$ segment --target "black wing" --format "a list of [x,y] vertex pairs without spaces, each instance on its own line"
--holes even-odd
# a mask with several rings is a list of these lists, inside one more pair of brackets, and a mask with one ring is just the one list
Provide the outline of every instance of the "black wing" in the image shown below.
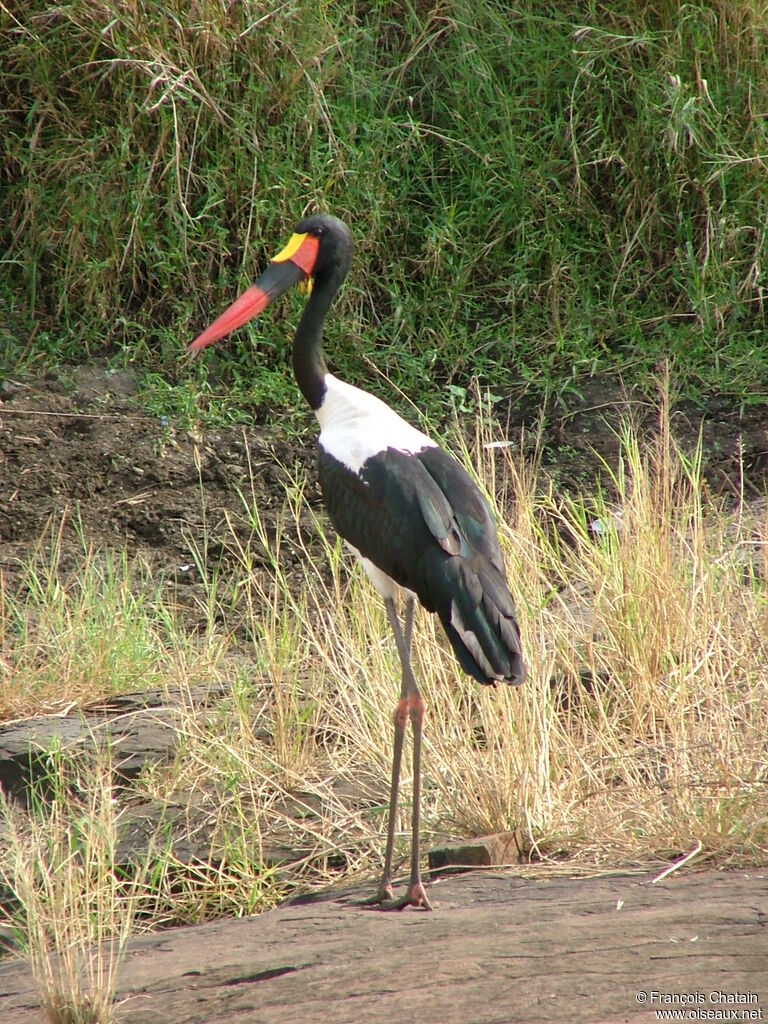
[[426,609],[438,614],[462,668],[480,682],[488,683],[498,679],[518,683],[524,679],[519,632],[513,600],[509,592],[495,526],[489,509],[472,478],[456,460],[439,447],[430,447],[415,455],[389,448],[366,461],[358,474],[320,448],[320,482],[330,519],[338,533],[397,583],[415,592]]

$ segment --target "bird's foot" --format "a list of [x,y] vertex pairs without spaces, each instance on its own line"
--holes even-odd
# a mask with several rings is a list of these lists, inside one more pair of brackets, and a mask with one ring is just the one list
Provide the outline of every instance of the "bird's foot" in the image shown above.
[[408,889],[402,897],[395,899],[391,885],[380,887],[379,892],[373,897],[364,901],[360,905],[372,909],[382,911],[400,911],[410,906],[427,911],[433,910],[421,880],[417,880],[409,885]]
[[382,881],[376,894],[366,899],[359,901],[357,905],[363,907],[371,909],[381,909],[383,905],[394,901],[394,892],[391,883],[387,881]]

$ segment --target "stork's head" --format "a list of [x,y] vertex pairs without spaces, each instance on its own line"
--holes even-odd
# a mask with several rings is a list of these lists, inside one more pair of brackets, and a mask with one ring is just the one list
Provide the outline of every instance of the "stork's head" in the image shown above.
[[301,220],[286,246],[275,256],[259,279],[248,289],[211,325],[190,344],[189,349],[195,352],[219,340],[258,315],[292,286],[304,282],[311,288],[313,280],[334,290],[340,286],[349,268],[354,247],[352,234],[345,224],[336,217],[326,214],[319,214]]

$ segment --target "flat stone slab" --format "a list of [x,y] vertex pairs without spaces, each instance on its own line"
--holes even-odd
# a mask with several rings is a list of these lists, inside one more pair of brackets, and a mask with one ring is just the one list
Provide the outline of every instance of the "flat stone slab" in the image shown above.
[[[355,905],[371,887],[285,906],[261,916],[170,930],[131,941],[119,980],[120,1020],[126,1024],[229,1024],[256,1022],[263,1024],[411,1024],[614,1024],[657,1021],[657,1010],[688,1004],[686,1009],[754,1011],[753,1018],[703,1017],[686,1019],[768,1019],[768,871],[683,873],[681,869],[653,886],[650,873],[586,878],[526,878],[495,870],[446,877],[429,889],[436,912],[379,913]],[[0,1022],[38,1024],[41,1012],[27,965],[5,961],[0,967]]]
[[0,786],[5,792],[21,797],[40,772],[45,773],[47,752],[55,748],[65,753],[86,752],[108,744],[115,751],[115,771],[123,780],[135,778],[147,763],[159,763],[172,759],[178,745],[177,724],[181,708],[187,702],[197,709],[213,705],[232,693],[223,684],[194,686],[184,691],[150,691],[113,697],[97,708],[87,708],[62,716],[54,715],[42,716],[0,727]]

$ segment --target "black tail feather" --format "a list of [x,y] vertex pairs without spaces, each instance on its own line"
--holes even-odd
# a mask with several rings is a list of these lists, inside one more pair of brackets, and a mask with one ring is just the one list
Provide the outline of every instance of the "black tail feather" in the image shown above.
[[502,681],[516,685],[524,682],[525,674],[521,652],[520,633],[513,602],[503,576],[496,567],[484,559],[468,560],[451,560],[453,568],[449,600],[438,604],[437,611],[450,643],[464,671],[479,682],[486,684]]

